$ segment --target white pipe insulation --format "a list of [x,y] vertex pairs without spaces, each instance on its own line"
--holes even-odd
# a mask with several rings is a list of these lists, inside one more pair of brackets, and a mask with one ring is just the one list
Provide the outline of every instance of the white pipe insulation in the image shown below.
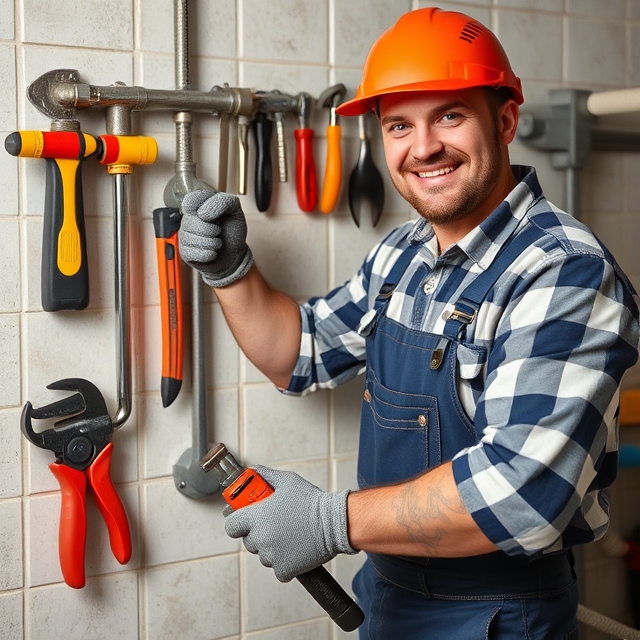
[[590,94],[587,99],[587,109],[592,115],[597,116],[640,111],[640,88],[633,88],[629,89],[614,90],[594,93]]

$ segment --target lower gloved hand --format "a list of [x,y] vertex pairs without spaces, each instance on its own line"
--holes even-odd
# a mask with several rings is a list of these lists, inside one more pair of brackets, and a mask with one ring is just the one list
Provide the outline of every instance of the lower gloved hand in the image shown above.
[[181,259],[189,265],[199,271],[204,282],[214,287],[223,287],[243,277],[249,270],[253,263],[253,257],[250,249],[246,243],[247,229],[246,221],[238,197],[222,192],[216,193],[204,190],[187,193],[183,199],[181,207],[183,215],[179,232],[179,246]]
[[256,470],[274,490],[273,494],[264,500],[238,510],[226,513],[225,529],[228,535],[233,538],[244,537],[245,548],[252,553],[257,553],[262,564],[273,568],[278,581],[287,582],[300,575],[325,563],[340,553],[353,554],[358,552],[349,545],[347,530],[347,503],[348,490],[338,493],[328,493],[324,492],[295,473],[256,466]]

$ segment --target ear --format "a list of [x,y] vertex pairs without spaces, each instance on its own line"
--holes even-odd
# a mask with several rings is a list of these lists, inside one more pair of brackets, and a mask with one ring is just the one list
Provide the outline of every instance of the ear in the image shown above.
[[502,144],[507,145],[511,143],[515,137],[519,119],[519,105],[513,100],[508,100],[500,107],[497,122]]

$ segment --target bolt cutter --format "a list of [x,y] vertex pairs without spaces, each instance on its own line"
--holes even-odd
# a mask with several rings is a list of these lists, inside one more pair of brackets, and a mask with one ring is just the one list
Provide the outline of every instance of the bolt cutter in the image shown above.
[[[61,568],[65,583],[74,588],[81,588],[85,585],[86,499],[87,479],[93,491],[97,505],[107,525],[112,553],[121,564],[126,564],[131,556],[131,535],[125,509],[112,483],[110,476],[110,465],[113,446],[111,440],[114,428],[103,397],[95,385],[85,379],[71,378],[57,381],[46,387],[50,389],[77,391],[77,393],[40,408],[34,408],[30,402],[25,403],[21,418],[21,429],[26,438],[36,446],[55,452],[55,461],[48,466],[60,484],[61,492],[61,507],[59,537],[59,551]],[[32,419],[62,418],[51,428],[36,434],[32,426]]]

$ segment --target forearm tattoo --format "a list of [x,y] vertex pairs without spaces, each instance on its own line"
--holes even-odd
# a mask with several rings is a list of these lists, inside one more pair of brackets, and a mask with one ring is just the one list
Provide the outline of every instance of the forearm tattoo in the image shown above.
[[451,496],[445,487],[445,478],[439,478],[434,482],[430,483],[427,492],[419,482],[410,482],[405,485],[396,503],[396,515],[397,521],[405,530],[412,541],[421,544],[427,554],[436,552],[445,537],[451,535],[455,516],[466,512],[465,508],[458,495]]

